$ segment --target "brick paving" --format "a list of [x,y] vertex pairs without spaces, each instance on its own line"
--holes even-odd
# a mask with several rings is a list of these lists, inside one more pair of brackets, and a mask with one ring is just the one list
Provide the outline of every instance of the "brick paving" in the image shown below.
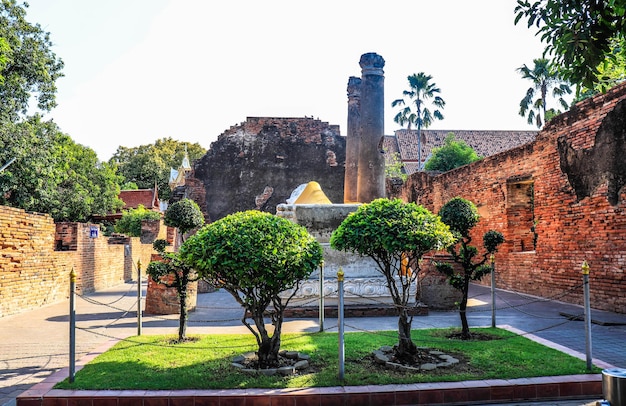
[[[68,365],[69,355],[69,303],[63,302],[19,314],[0,318],[0,406],[13,405],[16,397],[36,384],[48,379],[56,372]],[[583,312],[580,307],[554,301],[549,301],[505,291],[497,291],[497,322],[499,326],[507,326],[528,333],[530,337],[549,341],[565,347],[566,351],[584,358],[585,348],[584,321],[568,320],[564,315],[577,315]],[[123,338],[137,334],[136,313],[136,285],[131,283],[76,299],[77,324],[76,341],[76,359],[80,359],[93,350],[117,338]],[[241,324],[242,311],[227,292],[220,291],[198,295],[198,309],[190,314],[188,333],[250,333]],[[593,311],[592,344],[594,362],[597,366],[626,368],[626,315]],[[472,327],[491,325],[491,319],[489,287],[473,286],[471,292],[472,304],[468,315]],[[363,330],[396,330],[398,320],[394,317],[346,318],[346,331]],[[178,324],[177,315],[154,317],[144,315],[142,324],[143,334],[176,334]],[[459,326],[459,318],[456,312],[432,312],[427,316],[414,317],[413,328]],[[284,331],[319,331],[318,319],[286,320]],[[531,404],[572,406],[587,404],[591,399],[572,399],[570,395],[567,400]],[[336,331],[337,319],[327,318],[324,323],[326,331]]]

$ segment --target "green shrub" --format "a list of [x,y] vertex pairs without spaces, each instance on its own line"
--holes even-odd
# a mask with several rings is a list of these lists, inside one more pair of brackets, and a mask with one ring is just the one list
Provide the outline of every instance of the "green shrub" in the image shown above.
[[158,212],[147,210],[143,205],[139,205],[137,209],[124,210],[121,218],[117,222],[114,227],[115,231],[133,237],[139,237],[141,234],[141,225],[143,220],[159,220],[162,215]]

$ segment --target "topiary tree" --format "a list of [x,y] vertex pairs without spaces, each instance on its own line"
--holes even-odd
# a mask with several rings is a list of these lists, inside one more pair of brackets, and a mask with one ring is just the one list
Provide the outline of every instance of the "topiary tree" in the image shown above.
[[432,250],[443,249],[455,241],[448,227],[436,216],[423,207],[413,203],[404,203],[398,199],[391,200],[383,198],[361,206],[347,217],[333,233],[330,240],[331,247],[338,250],[349,251],[372,258],[378,266],[378,270],[384,277],[399,317],[398,325],[399,341],[395,351],[398,358],[408,360],[417,353],[417,348],[411,337],[412,318],[409,303],[411,297],[410,288],[416,281],[419,270],[419,261],[424,254]]
[[489,256],[497,251],[499,245],[504,242],[504,237],[500,232],[492,230],[487,231],[483,237],[484,253],[480,256],[477,247],[470,245],[471,240],[470,231],[478,223],[479,215],[476,206],[470,201],[459,197],[455,197],[446,203],[439,212],[442,221],[454,232],[457,239],[454,245],[449,246],[448,251],[452,256],[454,262],[460,264],[461,269],[458,273],[450,263],[436,263],[436,269],[445,274],[452,286],[462,292],[462,297],[459,307],[462,329],[460,338],[466,340],[471,338],[466,312],[467,306],[469,285],[471,280],[479,280],[485,275],[491,273],[491,267],[485,264]]
[[[159,253],[162,259],[161,261],[152,261],[148,266],[146,271],[155,282],[163,284],[169,288],[176,288],[178,294],[180,305],[179,330],[179,341],[182,342],[186,340],[186,331],[188,314],[187,307],[187,292],[189,283],[197,281],[199,278],[193,267],[183,261],[177,253],[169,253],[165,251],[168,244],[165,240],[156,240],[153,244],[154,249]],[[166,212],[164,221],[166,225],[177,228],[183,240],[186,233],[204,224],[204,218],[200,209],[196,203],[189,199],[183,199],[170,206]],[[168,279],[169,274],[173,276],[173,279]]]
[[172,204],[167,210],[164,217],[164,223],[168,226],[177,228],[184,242],[184,235],[188,232],[203,225],[204,223],[204,216],[197,203],[191,199],[185,198]]
[[[257,352],[259,368],[263,369],[277,366],[281,340],[281,333],[284,310],[297,290],[301,281],[307,278],[322,262],[322,249],[320,244],[301,226],[271,214],[258,211],[248,211],[231,214],[204,227],[186,241],[180,248],[181,257],[194,266],[204,278],[229,292],[244,309],[243,323],[255,336],[258,346]],[[275,329],[271,337],[265,325],[265,318],[271,305],[272,309],[269,314]],[[286,298],[281,298],[280,293],[293,288],[293,293]],[[248,317],[252,318],[256,329],[247,321]]]

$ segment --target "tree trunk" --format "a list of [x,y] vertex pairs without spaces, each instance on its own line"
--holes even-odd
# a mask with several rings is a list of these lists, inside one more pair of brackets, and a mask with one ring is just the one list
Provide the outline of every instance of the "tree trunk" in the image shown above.
[[188,312],[187,309],[187,293],[188,279],[184,274],[180,283],[178,289],[180,305],[179,330],[179,341],[183,341],[186,340],[186,332]]
[[462,327],[461,335],[461,339],[465,340],[469,340],[471,337],[471,335],[467,319],[467,314],[466,314],[468,298],[469,282],[469,277],[465,276],[463,288],[462,293],[462,298],[460,304],[460,315]]
[[276,321],[274,333],[272,337],[270,337],[266,328],[265,327],[265,321],[263,315],[264,309],[253,313],[253,318],[258,331],[258,339],[257,339],[259,346],[257,354],[259,363],[259,369],[265,369],[278,366],[278,355],[280,348],[280,335],[282,320],[282,318]]
[[417,353],[417,347],[411,338],[411,322],[406,309],[403,309],[400,313],[398,323],[399,342],[397,348],[396,355],[400,358],[411,356]]
[[259,369],[265,369],[279,366],[278,355],[280,348],[280,337],[274,334],[271,338],[266,334],[262,341],[258,351]]

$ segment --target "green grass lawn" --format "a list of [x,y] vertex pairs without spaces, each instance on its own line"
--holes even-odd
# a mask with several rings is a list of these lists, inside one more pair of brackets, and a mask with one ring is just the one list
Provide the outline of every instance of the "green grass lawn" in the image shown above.
[[[179,344],[174,342],[175,336],[141,336],[122,341],[92,361],[76,374],[75,382],[71,384],[66,380],[56,385],[56,388],[73,389],[143,389],[150,390],[250,388],[286,388],[342,385],[338,378],[338,333],[321,333],[307,334],[282,334],[282,349],[304,352],[311,356],[311,371],[288,377],[251,376],[234,370],[230,364],[234,356],[257,349],[253,335],[211,335],[191,336],[195,340]],[[420,373],[399,372],[382,369],[373,363],[368,356],[382,345],[393,345],[398,341],[396,332],[358,333],[345,333],[345,385],[402,384],[423,382],[489,379],[504,379],[589,373],[583,361],[504,330],[490,329],[472,329],[472,331],[494,336],[492,340],[461,341],[447,338],[448,329],[413,330],[412,339],[418,346],[441,350],[460,359],[460,365],[452,368]],[[594,367],[593,374],[602,370]]]

